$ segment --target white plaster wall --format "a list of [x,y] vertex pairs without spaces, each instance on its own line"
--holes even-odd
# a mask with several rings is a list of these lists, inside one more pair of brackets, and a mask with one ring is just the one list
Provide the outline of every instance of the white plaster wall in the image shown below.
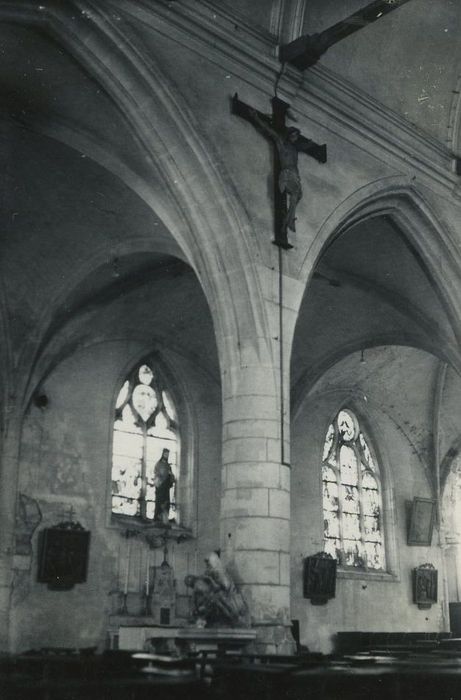
[[[429,459],[430,422],[434,372],[438,361],[426,353],[408,348],[388,347],[365,351],[366,363],[360,363],[360,356],[357,352],[330,369],[306,398],[294,415],[292,438],[292,616],[300,621],[301,641],[312,650],[331,651],[336,633],[340,631],[438,631],[448,628],[442,616],[442,599],[443,595],[441,551],[438,545],[438,532],[434,533],[431,547],[409,547],[406,543],[406,502],[415,496],[432,497],[424,467]],[[302,597],[302,564],[304,558],[323,549],[323,526],[320,467],[324,436],[329,422],[341,406],[347,403],[365,420],[382,464],[382,477],[385,484],[384,511],[387,539],[388,575],[364,574],[348,578],[338,575],[336,597],[324,606],[314,606]],[[420,610],[412,603],[412,568],[429,561],[439,570],[439,602],[429,610]]]
[[[32,540],[33,555],[16,557],[11,618],[12,647],[17,650],[49,646],[75,647],[104,645],[109,614],[117,608],[116,590],[121,590],[125,568],[126,542],[121,535],[123,530],[110,524],[111,419],[112,403],[121,367],[140,350],[136,343],[120,342],[99,344],[78,352],[58,366],[42,387],[50,402],[46,409],[31,408],[25,422],[20,465],[20,491],[38,502],[43,518]],[[187,426],[193,437],[189,442],[192,452],[190,463],[194,471],[191,522],[185,523],[195,528],[194,517],[198,497],[202,516],[198,530],[198,539],[181,544],[173,543],[169,549],[174,562],[179,594],[184,594],[183,577],[195,569],[195,560],[201,572],[205,552],[219,545],[220,446],[221,428],[219,387],[183,357],[175,355],[168,359],[186,388],[195,423]],[[49,591],[45,584],[37,583],[37,540],[40,529],[68,519],[65,512],[72,505],[76,519],[91,532],[88,581],[69,591]],[[133,612],[140,603],[137,594],[143,585],[147,546],[137,541],[133,544],[132,567],[129,588]],[[179,415],[187,425],[184,408],[179,407]],[[155,555],[158,566],[162,558],[159,550]]]

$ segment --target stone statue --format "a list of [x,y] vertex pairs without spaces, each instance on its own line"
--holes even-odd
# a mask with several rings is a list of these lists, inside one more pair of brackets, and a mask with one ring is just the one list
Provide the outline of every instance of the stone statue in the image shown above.
[[169,454],[169,450],[164,448],[160,459],[156,464],[154,470],[154,477],[153,484],[155,488],[155,493],[156,497],[155,502],[154,521],[160,521],[164,524],[168,524],[170,505],[170,490],[176,481],[170,465],[168,461]]
[[303,196],[300,177],[298,169],[298,152],[305,149],[301,145],[301,133],[299,129],[295,127],[289,127],[283,136],[268,124],[266,120],[261,119],[256,110],[250,108],[250,116],[265,134],[271,138],[277,149],[280,165],[280,171],[278,185],[281,193],[287,193],[289,196],[289,204],[283,227],[295,231],[295,213],[297,205]]
[[208,577],[204,576],[187,575],[184,580],[187,587],[192,589],[192,621],[199,627],[205,627],[207,623],[213,621],[215,610],[214,593]]
[[249,612],[246,603],[229,575],[224,568],[217,552],[212,552],[205,557],[206,567],[204,575],[200,576],[187,575],[185,579],[186,586],[193,589],[193,619],[197,626],[215,626],[248,627],[250,622]]

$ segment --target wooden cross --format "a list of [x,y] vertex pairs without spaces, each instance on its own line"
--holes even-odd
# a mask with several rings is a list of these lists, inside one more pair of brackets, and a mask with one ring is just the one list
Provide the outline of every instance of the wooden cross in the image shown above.
[[63,521],[68,521],[66,522],[73,523],[74,521],[74,517],[76,514],[76,512],[72,505],[70,505],[66,507],[64,506],[62,511],[61,512],[59,517],[63,519]]
[[[232,113],[246,120],[272,141],[273,145],[274,175],[274,244],[283,249],[289,249],[293,247],[288,240],[288,227],[295,231],[295,212],[296,206],[302,195],[301,183],[297,166],[298,152],[306,153],[321,163],[325,163],[327,159],[326,144],[319,145],[301,135],[299,129],[286,126],[286,116],[290,105],[277,97],[272,97],[272,115],[267,115],[262,113],[239,100],[237,93],[232,98]],[[290,198],[289,207],[287,194]]]
[[318,34],[304,35],[287,44],[280,46],[279,57],[282,63],[288,62],[300,70],[304,70],[316,64],[322,55],[333,45],[359,30],[389,14],[408,2],[410,0],[374,0],[366,6]]

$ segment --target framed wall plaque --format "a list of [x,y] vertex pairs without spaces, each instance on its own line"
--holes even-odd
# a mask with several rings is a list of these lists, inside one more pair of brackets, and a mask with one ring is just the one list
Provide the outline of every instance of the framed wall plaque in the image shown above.
[[437,602],[438,592],[438,572],[432,564],[424,564],[413,570],[413,599],[420,609],[428,609]]
[[61,523],[60,525],[42,530],[39,536],[39,556],[37,581],[43,583],[47,583],[49,588],[53,590],[70,590],[75,584],[85,582],[87,577],[88,561],[90,538],[90,532],[86,530],[78,523]]
[[330,555],[324,552],[320,552],[315,555],[306,557],[304,561],[303,584],[303,592],[304,598],[310,599],[313,605],[320,605],[324,604],[331,598],[335,598],[337,561]]
[[433,529],[435,518],[435,513],[436,505],[435,500],[415,497],[410,507],[410,511],[407,540],[407,544],[415,546],[431,546]]

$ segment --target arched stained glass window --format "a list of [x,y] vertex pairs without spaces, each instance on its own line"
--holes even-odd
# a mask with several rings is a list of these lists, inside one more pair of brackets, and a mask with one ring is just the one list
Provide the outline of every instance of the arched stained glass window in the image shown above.
[[324,549],[346,567],[379,570],[385,570],[385,556],[383,536],[381,483],[378,466],[356,416],[350,409],[346,408],[339,411],[333,422],[329,425],[324,444],[322,464],[324,533]]
[[151,364],[141,363],[132,371],[123,384],[117,397],[113,427],[112,481],[112,514],[135,517],[144,520],[153,520],[162,522],[177,521],[176,502],[175,494],[179,467],[179,432],[175,407],[159,373]]

